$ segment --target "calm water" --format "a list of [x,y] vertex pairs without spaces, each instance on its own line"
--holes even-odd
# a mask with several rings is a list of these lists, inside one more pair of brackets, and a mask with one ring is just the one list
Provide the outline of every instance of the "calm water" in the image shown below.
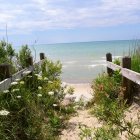
[[[101,72],[106,70],[106,62],[105,57],[107,52],[111,52],[115,59],[116,58],[120,58],[121,56],[128,55],[129,48],[133,45],[133,41],[99,41],[98,42],[94,42],[74,43],[55,44],[39,45],[34,46],[36,50],[37,54],[37,61],[39,58],[39,54],[40,52],[44,52],[48,58],[49,58],[55,61],[60,60],[63,65],[63,69],[62,79],[64,82],[73,83],[88,83],[92,81]],[[34,56],[34,52],[33,50],[33,54]]]

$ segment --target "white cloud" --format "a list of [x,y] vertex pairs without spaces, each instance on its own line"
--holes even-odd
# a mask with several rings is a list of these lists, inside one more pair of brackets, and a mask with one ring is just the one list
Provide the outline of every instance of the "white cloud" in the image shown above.
[[8,24],[8,29],[10,33],[16,32],[14,33],[25,33],[34,31],[39,30],[45,30],[55,28],[75,28],[90,27],[111,26],[115,26],[121,24],[127,24],[140,23],[140,9],[139,4],[140,6],[140,1],[138,0],[99,0],[95,0],[94,2],[91,0],[83,0],[79,1],[71,0],[34,0],[26,1],[21,3],[17,0],[17,3],[13,3],[9,0],[9,2],[1,2],[2,4],[0,10],[0,30],[4,29],[6,24]]

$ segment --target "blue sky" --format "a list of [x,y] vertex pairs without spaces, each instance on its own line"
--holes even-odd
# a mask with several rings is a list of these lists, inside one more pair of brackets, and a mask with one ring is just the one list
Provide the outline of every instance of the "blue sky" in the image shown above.
[[5,37],[6,24],[8,28],[8,41],[15,45],[28,44],[33,44],[37,39],[37,44],[53,43],[68,42],[82,42],[86,41],[109,40],[119,40],[136,39],[140,38],[140,0],[0,0],[1,5],[0,8],[0,39],[6,38]]

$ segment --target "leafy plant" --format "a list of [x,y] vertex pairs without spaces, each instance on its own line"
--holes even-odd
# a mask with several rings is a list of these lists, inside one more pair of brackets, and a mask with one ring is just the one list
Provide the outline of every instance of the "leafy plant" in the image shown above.
[[23,45],[20,51],[19,52],[19,62],[22,67],[23,68],[27,67],[26,59],[30,57],[31,55],[31,51],[28,46],[29,45]]

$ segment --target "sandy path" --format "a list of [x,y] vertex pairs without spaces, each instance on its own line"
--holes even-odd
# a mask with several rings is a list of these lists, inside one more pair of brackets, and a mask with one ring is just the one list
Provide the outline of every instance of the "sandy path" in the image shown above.
[[87,125],[85,126],[91,127],[95,126],[97,127],[101,126],[98,121],[97,118],[94,117],[89,114],[89,110],[78,110],[78,115],[74,117],[71,118],[68,123],[67,127],[68,128],[62,131],[61,140],[80,140],[80,138],[79,133],[80,135],[80,130],[79,126],[82,125]]
[[[97,127],[101,125],[98,122],[97,118],[96,118],[91,115],[90,116],[89,110],[83,109],[85,110],[78,110],[77,113],[79,113],[75,116],[70,118],[70,121],[69,119],[67,127],[66,129],[62,131],[61,140],[80,140],[80,135],[79,137],[80,131],[79,125],[80,127],[80,125],[84,125],[88,127],[92,127],[95,126]],[[70,86],[74,87],[75,91],[73,95],[71,96],[76,97],[76,100],[74,101],[80,101],[78,100],[82,97],[85,102],[89,101],[92,97],[91,92],[92,92],[90,84],[68,84],[68,86]]]

